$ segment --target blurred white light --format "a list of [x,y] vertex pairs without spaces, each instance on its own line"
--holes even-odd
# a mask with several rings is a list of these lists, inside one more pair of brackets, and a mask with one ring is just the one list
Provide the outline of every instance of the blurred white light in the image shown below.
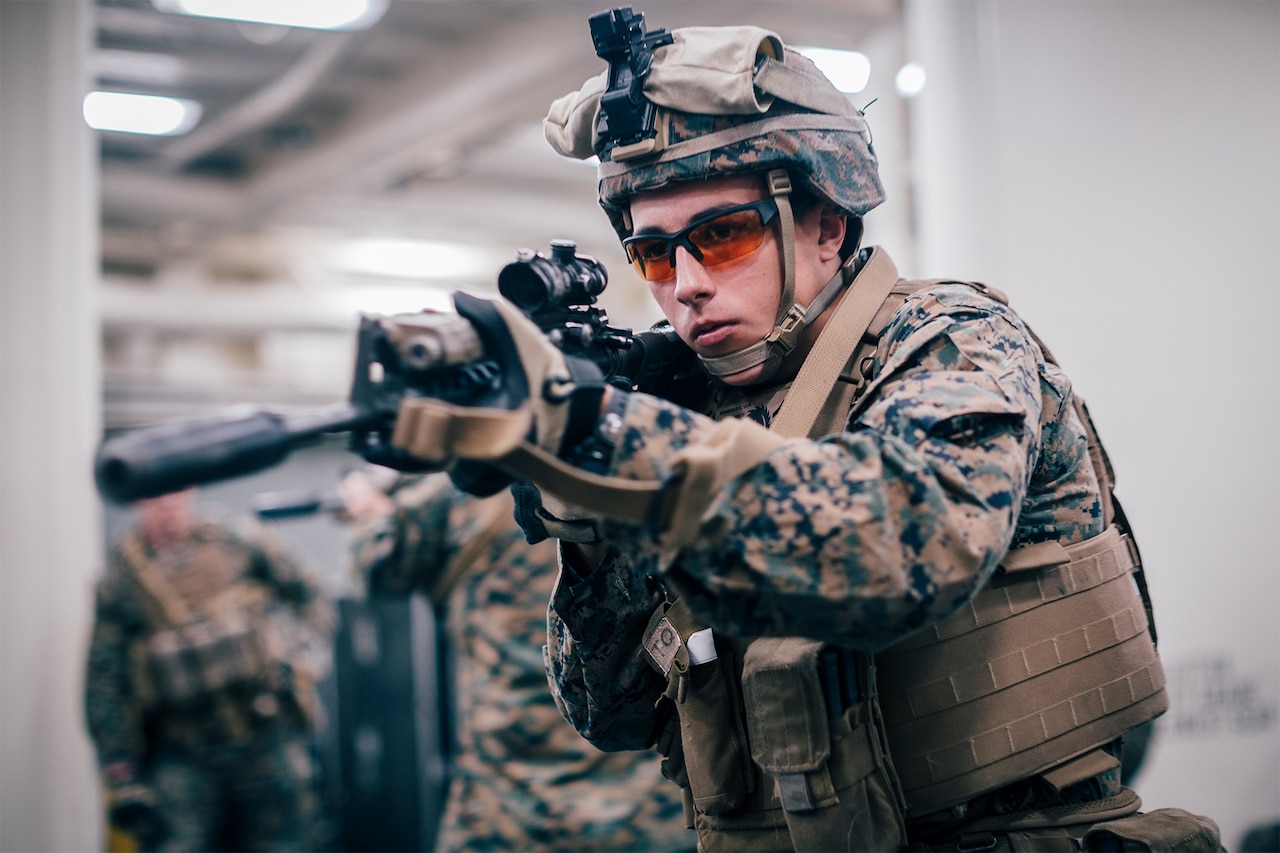
[[387,0],[152,0],[153,7],[164,12],[286,26],[331,30],[346,30],[363,29],[373,25],[386,12]]
[[199,120],[202,110],[201,104],[189,100],[159,96],[117,92],[93,91],[86,95],[83,104],[83,114],[86,122],[96,130],[167,136],[180,135],[190,131]]
[[813,61],[822,73],[827,76],[840,91],[847,93],[861,92],[867,85],[871,71],[870,60],[864,53],[854,51],[805,46],[797,48],[800,53]]
[[927,76],[923,67],[915,63],[908,63],[900,68],[895,78],[895,89],[902,98],[910,98],[920,93],[925,86]]
[[489,254],[476,249],[452,243],[381,238],[368,238],[350,241],[335,248],[329,258],[330,264],[336,269],[350,273],[419,279],[482,279],[497,274]]
[[329,304],[353,315],[361,313],[388,315],[403,313],[414,313],[427,309],[450,311],[453,307],[450,290],[408,285],[387,285],[379,286],[326,290],[322,298]]

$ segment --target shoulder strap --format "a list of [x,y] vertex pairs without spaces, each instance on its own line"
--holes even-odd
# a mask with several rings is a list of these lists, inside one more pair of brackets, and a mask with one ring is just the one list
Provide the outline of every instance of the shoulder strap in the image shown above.
[[856,277],[817,341],[793,383],[792,388],[772,424],[772,430],[786,437],[812,436],[814,425],[842,371],[878,312],[899,279],[895,266],[884,250],[876,248]]

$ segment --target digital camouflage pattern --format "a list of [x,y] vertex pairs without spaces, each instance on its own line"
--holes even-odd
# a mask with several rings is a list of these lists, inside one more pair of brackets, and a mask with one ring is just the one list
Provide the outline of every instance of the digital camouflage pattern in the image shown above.
[[[395,492],[395,515],[365,522],[353,534],[354,563],[365,571],[373,594],[425,592],[445,619],[455,677],[453,681],[457,747],[438,851],[692,850],[697,840],[685,826],[679,790],[661,777],[657,757],[639,753],[602,753],[582,738],[556,711],[546,677],[542,649],[546,640],[546,613],[556,575],[556,548],[550,540],[530,547],[512,518],[511,498],[506,492],[481,501],[459,492],[445,475],[435,475]],[[479,551],[467,544],[488,538]]]
[[[88,650],[84,699],[87,725],[103,768],[128,765],[149,792],[166,833],[158,850],[305,849],[313,846],[317,804],[310,734],[311,687],[327,668],[334,612],[313,580],[276,540],[258,529],[239,531],[211,517],[195,524],[189,540],[158,555],[145,545],[137,529],[126,530],[112,542],[107,570],[96,585],[94,625]],[[214,696],[206,695],[181,708],[159,702],[146,682],[145,641],[168,626],[157,617],[157,607],[123,553],[130,538],[143,547],[146,558],[161,571],[189,610],[199,614],[208,601],[235,587],[255,590],[255,623],[272,629],[260,641],[275,651],[275,668],[261,684],[240,684]]]
[[[790,439],[721,492],[704,515],[697,540],[674,555],[655,546],[651,529],[606,520],[610,549],[602,565],[582,582],[562,582],[551,605],[549,670],[565,714],[590,741],[605,749],[638,749],[652,745],[656,726],[654,703],[667,684],[635,652],[665,584],[720,634],[735,636],[805,636],[872,653],[952,614],[988,579],[1007,550],[1051,538],[1068,545],[1100,533],[1103,525],[1099,488],[1065,374],[1047,360],[1016,313],[972,287],[951,282],[915,293],[898,308],[878,343],[870,383],[852,412],[847,431],[818,440]],[[636,479],[666,478],[674,454],[703,438],[721,412],[696,413],[644,394],[632,394],[611,474]],[[756,400],[719,400],[724,408],[767,422],[785,395],[769,388]]]

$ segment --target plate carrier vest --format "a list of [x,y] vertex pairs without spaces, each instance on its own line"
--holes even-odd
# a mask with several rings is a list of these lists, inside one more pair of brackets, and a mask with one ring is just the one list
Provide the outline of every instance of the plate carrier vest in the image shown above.
[[[1113,496],[1114,473],[1083,402],[1073,394],[1102,494],[1104,533],[1074,545],[1044,542],[1006,553],[994,577],[957,613],[873,656],[801,638],[714,639],[714,652],[694,637],[706,629],[678,599],[666,602],[652,617],[644,645],[649,662],[669,679],[665,695],[677,708],[657,746],[667,756],[663,772],[686,788],[686,812],[704,850],[774,848],[785,828],[795,849],[895,849],[907,838],[903,822],[960,804],[1014,782],[1040,774],[1058,789],[1119,766],[1101,747],[1167,710],[1168,702],[1139,552],[1122,509]],[[965,284],[1006,305],[1005,295],[978,283],[901,279],[883,250],[873,248],[794,384],[772,427],[787,434],[816,437],[840,431],[869,382],[873,355],[894,312],[913,292],[947,283]],[[1140,806],[1132,794],[1109,813],[1094,812],[1090,821],[1132,812]],[[1049,363],[1057,362],[1032,332]]]

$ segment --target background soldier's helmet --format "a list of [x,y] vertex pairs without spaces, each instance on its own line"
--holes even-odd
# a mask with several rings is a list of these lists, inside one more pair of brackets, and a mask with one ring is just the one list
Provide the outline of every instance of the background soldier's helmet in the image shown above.
[[628,201],[634,194],[686,180],[786,168],[792,180],[845,215],[861,216],[884,200],[869,131],[861,113],[807,58],[783,44],[776,34],[754,27],[694,27],[673,30],[673,43],[654,49],[652,66],[644,82],[643,95],[656,106],[654,151],[637,154],[613,145],[597,133],[601,95],[606,89],[606,73],[591,79],[578,91],[555,101],[543,126],[549,142],[560,154],[581,159],[600,154],[599,200],[620,236],[630,236]]

